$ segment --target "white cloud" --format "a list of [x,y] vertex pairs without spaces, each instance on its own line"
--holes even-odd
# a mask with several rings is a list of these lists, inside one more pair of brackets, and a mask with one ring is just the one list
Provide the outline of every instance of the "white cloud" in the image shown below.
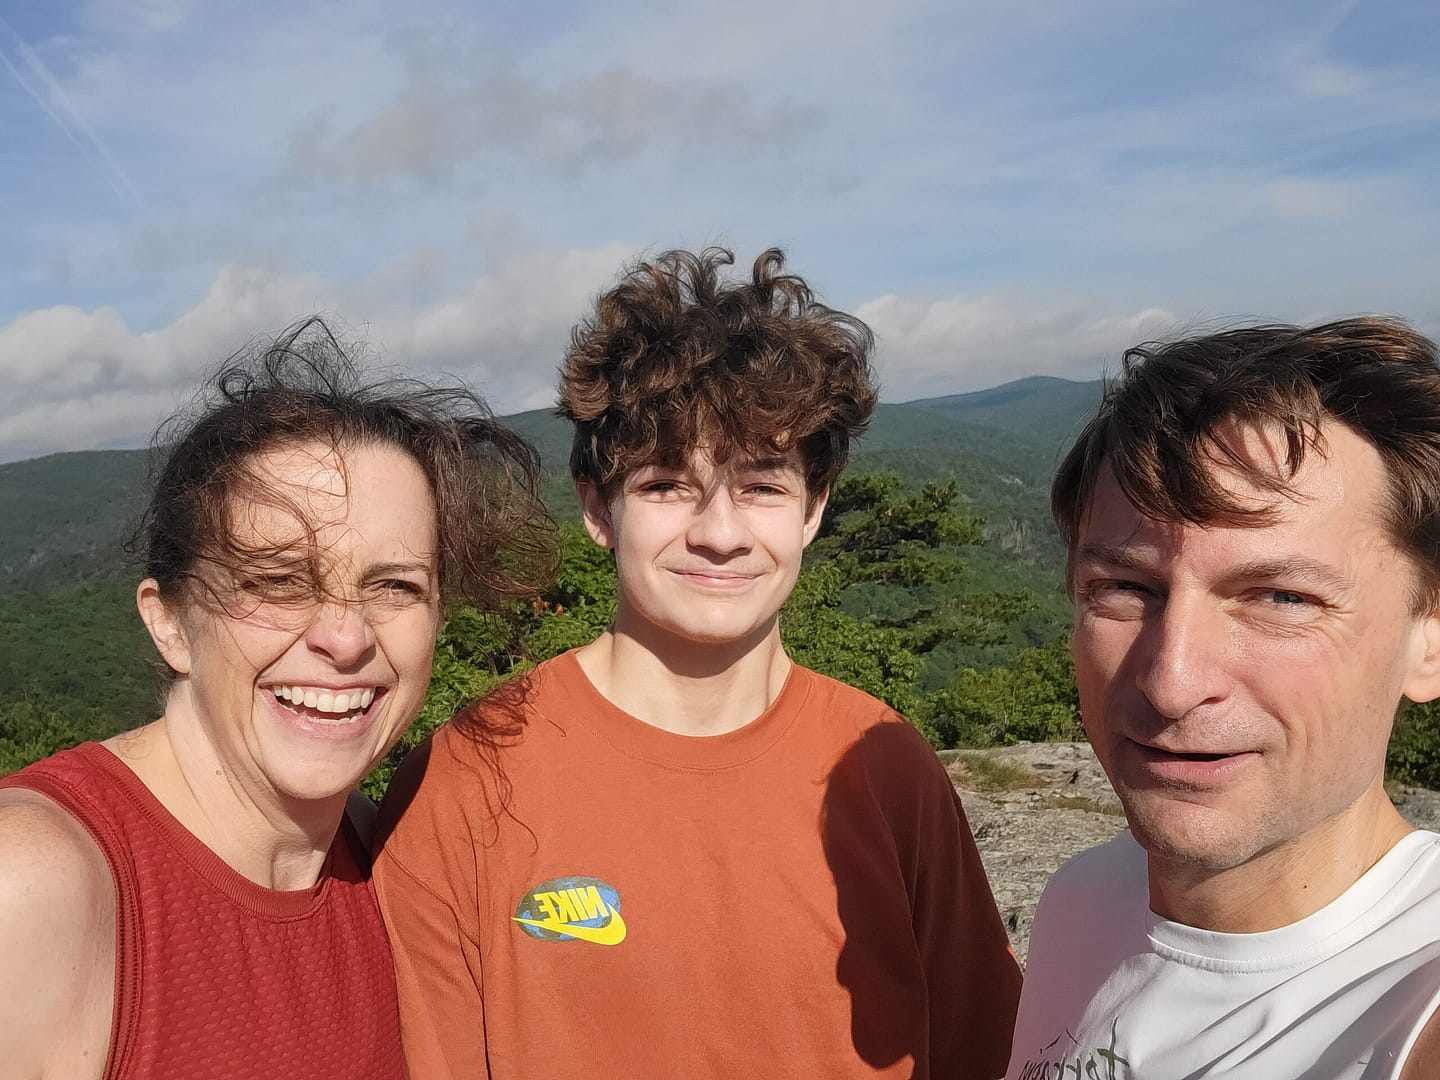
[[197,304],[163,327],[136,333],[113,308],[57,307],[29,313],[0,328],[0,377],[12,390],[0,413],[0,461],[17,455],[140,443],[208,371],[256,337],[274,333],[311,312],[327,313],[342,336],[361,338],[375,361],[419,372],[444,371],[472,382],[501,412],[540,407],[553,400],[555,375],[571,326],[634,252],[629,247],[610,245],[602,248],[525,256],[474,282],[462,293],[426,306],[397,305],[387,289],[388,275],[351,287],[309,276],[292,276],[252,267],[226,266]]
[[11,390],[0,416],[0,457],[9,444],[37,451],[90,448],[121,442],[138,443],[197,379],[260,332],[274,332],[305,313],[332,306],[337,291],[314,278],[280,276],[251,268],[225,267],[200,302],[163,328],[136,333],[112,307],[86,311],[68,305],[25,314],[0,329],[0,373]]
[[494,58],[459,55],[432,41],[407,38],[406,84],[395,99],[350,128],[342,128],[326,110],[294,132],[288,167],[304,179],[369,183],[395,176],[437,176],[473,158],[513,152],[534,165],[570,174],[590,166],[622,161],[658,151],[668,154],[690,147],[722,152],[729,147],[756,148],[781,145],[803,133],[816,111],[780,101],[757,105],[746,87],[733,81],[678,78],[662,81],[645,74],[617,67],[552,82],[529,76]]
[[887,400],[905,400],[988,387],[1031,374],[1047,374],[1079,379],[1095,379],[1131,345],[1175,331],[1178,320],[1170,312],[1152,308],[1098,315],[1081,307],[1025,302],[999,295],[963,295],[934,299],[890,294],[862,304],[855,312],[877,332],[878,366]]
[[[27,314],[0,329],[0,373],[14,390],[0,419],[0,459],[22,446],[27,453],[139,443],[219,362],[258,335],[275,332],[311,311],[328,312],[343,336],[362,339],[372,359],[387,367],[423,373],[445,372],[471,382],[501,413],[549,406],[571,327],[637,252],[624,244],[516,257],[442,300],[422,305],[395,298],[393,267],[354,287],[310,276],[289,276],[251,267],[225,266],[198,303],[162,328],[136,333],[114,309],[58,307]],[[960,295],[937,299],[888,293],[855,309],[877,332],[886,399],[895,400],[975,388],[1038,372],[1089,378],[1130,344],[1173,328],[1175,318],[1154,308],[1095,315],[1080,304],[1046,306],[996,294]],[[425,274],[425,251],[412,260]]]

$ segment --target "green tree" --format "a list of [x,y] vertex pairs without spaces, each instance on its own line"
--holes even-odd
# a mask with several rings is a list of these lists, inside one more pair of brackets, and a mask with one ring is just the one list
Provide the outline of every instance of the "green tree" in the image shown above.
[[905,644],[902,633],[895,628],[878,626],[847,614],[839,605],[843,581],[840,568],[830,563],[823,563],[804,570],[781,615],[782,638],[791,657],[800,664],[857,687],[907,715],[912,715],[918,702],[914,684],[923,663]]
[[1075,740],[1084,738],[1068,641],[1063,639],[1049,646],[1024,650],[1011,665],[980,672],[973,669],[962,670],[946,688],[926,696],[922,713],[928,729],[935,733],[941,746],[982,746],[1011,744],[1022,741]]
[[1423,703],[1407,703],[1401,711],[1390,740],[1387,758],[1387,775],[1400,782],[1440,790],[1440,701]]

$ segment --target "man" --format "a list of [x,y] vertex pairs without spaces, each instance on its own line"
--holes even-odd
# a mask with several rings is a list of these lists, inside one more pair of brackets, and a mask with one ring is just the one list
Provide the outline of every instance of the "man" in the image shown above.
[[780,252],[765,252],[744,284],[723,279],[728,252],[670,253],[631,269],[576,330],[563,368],[560,412],[576,424],[571,467],[590,536],[615,553],[619,600],[613,624],[596,641],[543,664],[524,680],[457,717],[402,768],[385,803],[376,881],[396,952],[406,1059],[416,1077],[554,1078],[998,1077],[1004,1068],[1019,976],[953,788],[930,748],[902,718],[866,695],[792,664],[781,645],[779,616],[853,438],[862,431],[876,402],[868,361],[873,339],[861,322],[817,304],[802,279],[783,273]]
[[1440,696],[1440,368],[1433,344],[1399,323],[1366,317],[1317,327],[1244,329],[1128,352],[1123,370],[1059,470],[1052,492],[1054,513],[1068,541],[1077,682],[1087,735],[1124,805],[1130,832],[1069,862],[1051,881],[1037,912],[1009,1077],[1389,1079],[1440,1076],[1440,1025],[1430,1020],[1440,999],[1440,836],[1410,829],[1382,787],[1386,745],[1399,702]]

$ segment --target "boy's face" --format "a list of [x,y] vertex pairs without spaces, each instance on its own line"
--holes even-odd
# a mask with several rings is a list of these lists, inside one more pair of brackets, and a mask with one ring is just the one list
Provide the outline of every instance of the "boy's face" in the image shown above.
[[783,456],[761,458],[738,455],[718,466],[703,452],[694,452],[684,467],[643,466],[624,478],[607,496],[590,484],[579,488],[587,528],[597,543],[616,551],[619,598],[616,629],[643,639],[708,646],[760,644],[777,626],[776,616],[795,584],[804,550],[818,530],[827,495],[808,496],[799,451],[793,450]]

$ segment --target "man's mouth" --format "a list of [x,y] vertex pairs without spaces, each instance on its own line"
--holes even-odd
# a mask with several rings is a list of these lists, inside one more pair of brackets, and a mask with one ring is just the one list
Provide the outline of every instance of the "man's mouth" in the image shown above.
[[1174,782],[1189,784],[1204,784],[1217,782],[1260,755],[1254,750],[1225,750],[1163,747],[1137,741],[1132,743],[1146,771]]
[[384,687],[370,686],[338,689],[295,684],[291,685],[276,685],[270,688],[279,703],[288,710],[313,722],[338,725],[357,721],[365,715],[374,701],[385,693]]
[[1203,761],[1216,761],[1235,756],[1229,752],[1192,752],[1167,750],[1160,748],[1150,747],[1149,749],[1161,754],[1184,760]]

